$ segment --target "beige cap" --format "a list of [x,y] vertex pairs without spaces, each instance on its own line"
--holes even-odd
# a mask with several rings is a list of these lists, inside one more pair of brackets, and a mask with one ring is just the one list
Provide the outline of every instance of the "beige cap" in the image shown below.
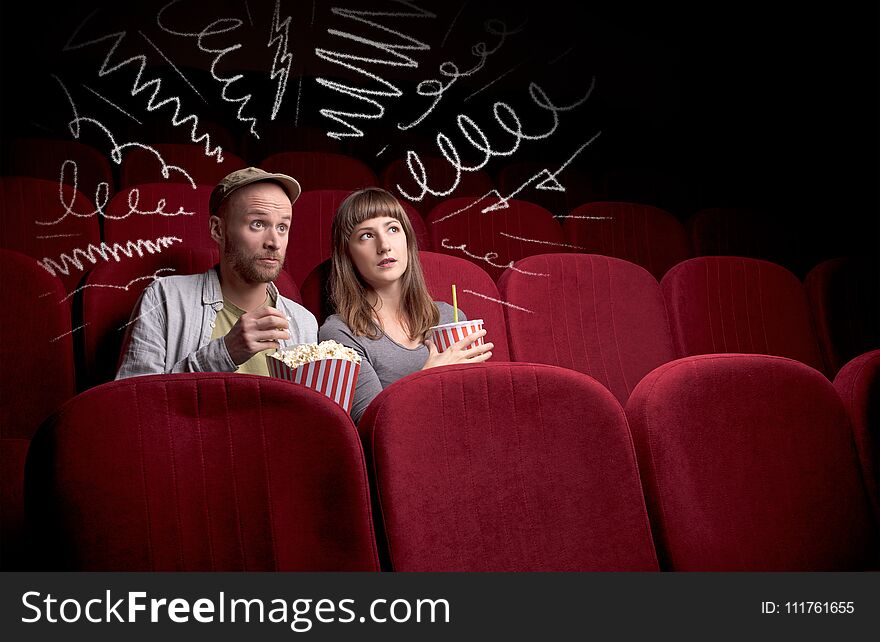
[[286,192],[292,204],[296,201],[301,191],[299,183],[293,178],[287,175],[278,173],[270,173],[255,167],[249,167],[232,172],[222,179],[212,191],[209,202],[209,210],[212,215],[216,215],[221,205],[232,193],[240,188],[253,183],[265,181],[277,182]]

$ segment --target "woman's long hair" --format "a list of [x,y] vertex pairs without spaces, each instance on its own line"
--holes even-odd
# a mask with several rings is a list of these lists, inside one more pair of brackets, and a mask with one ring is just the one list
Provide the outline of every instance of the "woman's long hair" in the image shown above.
[[420,265],[416,238],[410,221],[404,209],[392,195],[383,189],[372,187],[354,192],[342,202],[334,218],[331,231],[332,245],[330,288],[331,299],[338,313],[355,335],[376,339],[382,334],[367,296],[370,287],[358,272],[352,261],[348,251],[349,238],[357,225],[372,218],[387,216],[397,219],[405,233],[407,244],[407,267],[401,278],[401,320],[410,338],[423,338],[427,336],[429,328],[439,322],[439,312],[428,291]]

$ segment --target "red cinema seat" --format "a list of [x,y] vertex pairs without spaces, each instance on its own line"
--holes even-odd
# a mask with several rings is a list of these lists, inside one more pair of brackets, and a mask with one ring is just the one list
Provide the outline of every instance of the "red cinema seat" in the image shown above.
[[194,274],[206,271],[218,261],[216,243],[214,250],[200,249],[170,248],[155,254],[146,254],[136,260],[104,263],[96,267],[89,273],[82,296],[83,319],[84,325],[81,335],[83,344],[85,389],[114,379],[119,360],[124,337],[134,308],[143,290],[156,278],[177,274]]
[[591,376],[607,387],[623,405],[642,377],[658,366],[675,358],[667,316],[659,284],[645,269],[620,259],[596,255],[566,254],[550,254],[526,258],[514,264],[520,271],[508,270],[499,282],[500,297],[509,304],[504,307],[513,360],[543,363],[572,369]]
[[434,301],[443,301],[452,305],[452,285],[456,284],[457,303],[468,319],[483,319],[487,334],[485,340],[494,343],[492,362],[509,361],[510,359],[502,300],[495,283],[489,275],[479,267],[464,259],[434,252],[420,252],[420,261],[427,286]]
[[777,355],[795,359],[821,371],[824,367],[801,283],[792,273],[779,265],[755,259],[732,257],[699,257],[682,262],[670,270],[660,282],[670,319],[670,325],[678,357],[709,353],[752,353]]
[[563,227],[567,242],[578,247],[577,251],[611,256],[629,261],[643,267],[660,280],[669,268],[691,256],[688,240],[682,225],[673,215],[659,208],[647,205],[617,202],[593,202],[575,208],[564,218]]
[[625,407],[634,442],[657,551],[664,571],[828,571],[861,570],[877,566],[878,535],[865,490],[845,408],[830,382],[819,373],[794,360],[762,355],[729,354],[689,357],[660,366],[640,382]]
[[846,363],[857,356],[880,347],[880,268],[876,261],[860,258],[839,258],[826,261],[813,268],[804,280],[804,286],[810,306],[822,353],[831,373],[835,373]]
[[114,184],[109,158],[93,147],[73,140],[17,138],[6,141],[2,147],[2,174],[43,179],[54,182],[62,180],[93,199],[100,183],[106,183],[111,194]]
[[[331,232],[332,222],[341,202],[352,192],[349,190],[315,190],[302,192],[294,205],[287,257],[285,268],[298,285],[302,285],[311,272],[322,262],[331,257]],[[424,222],[418,212],[406,203],[401,203],[408,216],[420,248],[426,247],[428,238]]]
[[4,366],[0,372],[0,505],[0,568],[7,570],[24,569],[23,508],[23,486],[25,458],[30,440],[42,421],[75,394],[74,364],[71,331],[71,313],[69,299],[59,279],[48,274],[33,258],[7,250],[0,250],[0,297],[9,308],[0,321],[0,357]]
[[94,204],[80,192],[58,182],[32,178],[0,177],[0,248],[12,250],[30,256],[51,268],[53,274],[60,278],[68,292],[73,291],[87,270],[103,259],[98,251],[100,242],[99,224]]
[[416,373],[389,386],[373,401],[358,426],[372,467],[378,536],[387,540],[388,565],[395,571],[645,571],[658,569],[631,441],[621,406],[603,386],[578,373],[545,365],[489,362],[483,364],[451,366]]
[[497,199],[485,199],[476,204],[472,198],[455,198],[441,203],[432,210],[426,219],[426,224],[431,235],[434,251],[470,260],[487,272],[497,282],[508,265],[528,256],[551,252],[568,252],[560,226],[550,212],[539,206],[529,202],[512,199],[507,203],[508,207],[482,213],[482,210],[497,203]]
[[193,373],[137,377],[105,384],[78,395],[36,433],[28,458],[25,489],[27,519],[47,569],[130,571],[378,571],[364,460],[356,429],[342,408],[312,389],[273,378],[227,373]]
[[297,180],[304,191],[319,190],[354,190],[377,185],[376,176],[368,166],[358,159],[340,154],[324,152],[283,152],[267,156],[259,166],[266,171],[283,173],[291,176]]
[[175,237],[182,240],[174,246],[191,248],[216,249],[217,244],[209,235],[209,200],[213,187],[201,184],[194,189],[189,185],[180,183],[150,183],[131,186],[116,194],[108,205],[104,225],[104,239],[109,244],[119,243],[123,245],[132,240],[145,239],[154,240],[161,237]]
[[864,473],[866,484],[875,503],[875,507],[880,507],[880,350],[874,350],[857,357],[842,367],[834,380],[834,385],[843,401],[851,420],[856,444]]
[[778,213],[764,212],[749,208],[716,207],[702,209],[692,215],[687,222],[687,228],[696,256],[739,256],[761,259],[784,264],[787,251],[788,239]]
[[[461,172],[458,178],[459,182],[456,188],[447,196],[437,197],[427,193],[419,200],[408,199],[400,190],[414,196],[418,195],[421,191],[411,174],[404,159],[397,159],[389,164],[383,171],[381,177],[381,185],[398,199],[407,201],[423,212],[429,212],[442,201],[452,198],[471,196],[473,197],[482,196],[494,189],[493,181],[485,171]],[[425,171],[427,186],[435,191],[447,191],[456,181],[455,168],[442,157],[428,157],[419,155]]]
[[196,185],[206,185],[212,187],[231,172],[246,167],[246,163],[232,152],[223,149],[222,154],[223,161],[218,163],[216,154],[210,156],[206,155],[205,145],[174,143],[158,143],[150,146],[160,154],[162,162],[152,151],[141,148],[132,148],[123,154],[120,178],[120,188],[122,189],[140,184],[162,182],[191,184],[183,173],[171,169],[168,176],[164,177],[161,172],[163,163],[182,168],[191,178]]

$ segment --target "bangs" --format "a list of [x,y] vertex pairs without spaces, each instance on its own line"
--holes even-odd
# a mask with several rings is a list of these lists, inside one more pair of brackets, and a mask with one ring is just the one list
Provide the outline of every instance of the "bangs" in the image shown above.
[[381,217],[393,217],[404,227],[408,240],[413,234],[409,219],[405,211],[396,199],[386,191],[378,188],[369,188],[352,193],[340,205],[335,222],[338,223],[341,235],[346,241],[357,226],[369,219]]

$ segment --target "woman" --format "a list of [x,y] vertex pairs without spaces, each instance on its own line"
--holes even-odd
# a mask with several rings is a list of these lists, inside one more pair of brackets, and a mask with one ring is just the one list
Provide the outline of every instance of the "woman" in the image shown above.
[[319,331],[320,341],[332,339],[355,350],[361,356],[361,365],[352,408],[352,417],[357,422],[373,398],[394,381],[421,369],[463,363],[478,363],[491,358],[493,343],[470,347],[474,342],[485,335],[485,329],[470,335],[441,353],[427,337],[431,326],[454,321],[453,307],[443,302],[432,302],[420,267],[415,236],[405,211],[392,195],[380,188],[367,188],[350,194],[340,206],[331,227],[332,247],[330,294],[337,313],[328,318]]

